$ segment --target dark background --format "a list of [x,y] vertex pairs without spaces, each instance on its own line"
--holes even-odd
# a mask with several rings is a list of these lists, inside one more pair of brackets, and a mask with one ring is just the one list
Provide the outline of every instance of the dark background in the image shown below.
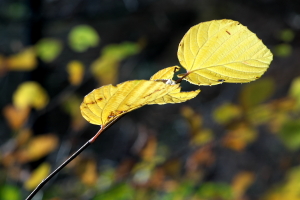
[[[10,127],[4,114],[0,117],[0,151],[1,173],[0,186],[7,192],[7,184],[24,198],[29,192],[23,186],[32,171],[45,162],[50,163],[52,170],[96,133],[100,127],[88,123],[76,130],[72,125],[72,118],[62,107],[64,101],[74,94],[81,98],[100,85],[92,76],[87,75],[92,62],[99,57],[101,51],[106,45],[121,43],[125,41],[136,42],[143,41],[144,45],[140,52],[121,61],[118,69],[117,82],[136,79],[147,79],[158,70],[175,65],[179,65],[177,58],[177,48],[180,40],[190,27],[201,22],[217,19],[232,19],[238,21],[252,30],[275,55],[270,67],[263,77],[272,80],[274,92],[260,104],[271,106],[275,111],[277,104],[273,101],[281,102],[289,96],[288,92],[293,79],[300,75],[299,61],[300,49],[300,3],[295,0],[132,0],[117,1],[105,0],[64,0],[22,1],[0,0],[0,54],[7,57],[16,54],[26,47],[35,45],[42,38],[55,38],[61,40],[64,46],[62,51],[54,61],[47,63],[38,58],[38,67],[31,71],[3,71],[0,78],[0,108],[2,112],[6,106],[12,103],[12,95],[19,85],[26,81],[36,81],[47,91],[50,101],[47,107],[41,111],[32,109],[27,121],[23,126],[32,129],[32,138],[48,133],[54,133],[59,139],[59,145],[52,151],[38,159],[22,163],[17,159],[10,165],[5,165],[4,158],[10,152],[9,147],[22,128],[14,130]],[[201,87],[201,92],[196,98],[182,104],[146,106],[126,115],[101,136],[95,143],[82,153],[80,160],[61,173],[45,187],[36,199],[208,199],[277,199],[268,193],[276,191],[275,186],[284,190],[288,187],[288,175],[300,162],[299,152],[298,148],[290,150],[280,136],[280,131],[270,131],[267,123],[272,123],[272,119],[255,126],[242,117],[227,124],[217,123],[213,116],[213,111],[225,102],[240,105],[239,95],[246,84],[224,84],[210,87]],[[73,26],[87,24],[94,28],[100,36],[100,44],[81,53],[75,52],[68,46],[68,35]],[[245,123],[257,132],[254,140],[241,149],[232,148],[222,142],[235,123]],[[212,133],[212,140],[192,146],[193,126],[190,118],[185,117],[183,113],[188,105],[202,124],[198,129],[208,128]],[[77,59],[85,65],[86,74],[82,83],[78,86],[70,86],[65,68],[68,62]],[[233,182],[240,172],[247,172],[250,178],[240,195],[226,197],[227,192],[237,193]],[[97,173],[96,181],[89,185],[82,181],[83,171],[88,171],[86,161],[91,161]],[[295,108],[284,114],[297,123],[292,131],[298,131],[299,114]],[[144,182],[138,180],[140,169],[144,169],[152,175]],[[283,30],[289,30],[294,36],[292,40],[286,41],[279,36]],[[282,54],[279,49],[284,42],[291,50]],[[198,88],[184,83],[183,90],[192,90]],[[16,177],[12,177],[10,170],[12,166],[18,169]],[[148,159],[145,149],[156,154]],[[286,196],[286,200],[300,199],[297,195],[292,197]],[[175,193],[178,188],[184,188],[182,193]],[[202,189],[208,183],[212,183],[208,188]],[[204,191],[212,192],[207,197]],[[109,176],[118,177],[107,180]],[[156,177],[160,172],[163,176]],[[191,161],[196,168],[191,167]],[[297,190],[292,187],[289,191]]]

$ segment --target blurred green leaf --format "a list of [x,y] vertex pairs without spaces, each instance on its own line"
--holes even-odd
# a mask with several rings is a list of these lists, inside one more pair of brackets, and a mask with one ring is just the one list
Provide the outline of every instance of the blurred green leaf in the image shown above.
[[69,44],[72,49],[77,52],[83,52],[87,50],[88,48],[92,47],[96,47],[98,44],[100,39],[96,30],[90,26],[88,25],[77,25],[79,26],[75,26],[71,31],[69,35]]
[[292,120],[288,121],[284,124],[279,132],[279,135],[283,142],[289,149],[294,150],[298,150],[300,147],[300,121],[299,119],[297,120]]
[[139,52],[140,48],[139,44],[130,42],[124,42],[120,44],[112,44],[105,47],[103,49],[101,53],[101,57],[100,57],[94,61],[91,65],[91,72],[100,83],[102,85],[113,83],[113,84],[116,83],[116,80],[118,76],[118,69],[120,61],[126,58]]
[[124,183],[122,183],[112,188],[107,191],[100,194],[96,196],[93,200],[129,200],[133,199],[134,194],[135,192],[133,188],[128,184]]
[[274,52],[275,55],[279,57],[287,57],[292,53],[292,49],[293,50],[291,45],[290,44],[282,43],[283,44],[276,45],[273,52]]
[[126,42],[124,42],[120,44],[115,44],[107,45],[102,51],[102,55],[104,56],[108,56],[115,59],[120,60],[121,60],[129,56],[136,54],[140,51],[140,47],[138,43]]
[[21,192],[19,188],[11,185],[5,185],[0,188],[0,199],[3,200],[21,200]]
[[208,183],[203,183],[200,187],[197,192],[197,196],[206,200],[214,199],[231,200],[232,200],[234,196],[231,186],[225,183],[218,183],[210,182]]
[[192,194],[194,185],[189,182],[182,182],[178,188],[177,188],[172,192],[166,194],[159,199],[163,200],[177,200],[188,199]]
[[59,40],[51,38],[43,38],[45,39],[41,39],[35,46],[37,55],[45,62],[49,63],[50,62],[57,58],[57,56],[61,53],[62,49],[62,44]]
[[240,102],[243,107],[248,109],[260,104],[266,100],[271,97],[274,92],[275,88],[275,84],[272,78],[263,78],[245,85],[244,86],[239,96],[239,98]]
[[286,42],[290,42],[294,39],[295,35],[294,31],[290,29],[286,29],[282,30],[279,34],[279,37],[282,41]]

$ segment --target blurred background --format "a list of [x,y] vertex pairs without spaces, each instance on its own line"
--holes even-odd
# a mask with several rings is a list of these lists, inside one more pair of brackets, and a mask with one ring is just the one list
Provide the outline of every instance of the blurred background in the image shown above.
[[[44,178],[97,132],[99,127],[88,123],[82,118],[79,108],[84,96],[96,88],[106,84],[115,84],[132,79],[148,79],[160,69],[179,64],[177,57],[177,47],[185,32],[192,26],[205,21],[224,18],[238,21],[255,33],[274,54],[274,59],[268,71],[257,81],[247,84],[225,84],[209,87],[200,87],[201,92],[195,99],[179,104],[145,106],[126,115],[109,129],[56,176],[36,195],[35,200],[47,199],[58,200],[100,200],[104,199],[125,200],[179,200],[183,199],[204,200],[299,200],[300,184],[300,2],[295,0],[119,0],[112,1],[106,0],[41,0],[0,0],[0,7],[0,163],[0,200],[20,200],[25,198],[37,185]],[[183,82],[183,90],[188,91],[199,88]]]

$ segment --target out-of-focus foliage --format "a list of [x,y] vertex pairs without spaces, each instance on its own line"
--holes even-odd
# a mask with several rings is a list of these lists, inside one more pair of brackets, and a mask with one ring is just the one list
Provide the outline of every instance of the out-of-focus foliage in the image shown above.
[[290,169],[286,177],[286,180],[282,183],[275,186],[266,196],[263,200],[278,200],[282,199],[291,200],[297,200],[299,199],[300,185],[299,179],[300,177],[300,168],[299,166],[291,169]]
[[36,53],[39,57],[41,59],[45,62],[50,62],[52,61],[61,53],[62,49],[62,44],[59,40],[51,38],[45,38],[41,40],[35,45]]
[[[57,175],[36,195],[36,200],[43,199],[110,199],[179,200],[183,199],[200,200],[299,200],[299,152],[300,148],[299,133],[300,88],[299,73],[299,17],[296,11],[297,4],[292,1],[248,1],[221,0],[211,1],[145,1],[86,1],[69,3],[65,1],[43,1],[39,4],[30,5],[28,1],[14,2],[3,0],[0,7],[0,41],[0,104],[2,117],[0,117],[0,200],[20,200],[25,198],[38,182],[59,165],[91,137],[99,127],[89,125],[81,115],[79,107],[85,95],[91,90],[105,84],[115,84],[130,79],[146,79],[163,67],[177,65],[176,49],[183,34],[193,23],[225,17],[239,20],[262,39],[275,56],[272,66],[263,78],[250,84],[227,84],[211,87],[201,87],[201,94],[196,98],[182,105],[146,106],[124,117]],[[36,83],[27,88],[19,98],[18,108],[14,103],[14,95],[22,84],[29,81]],[[196,89],[182,84],[183,91]],[[88,28],[78,28],[77,24],[89,24]],[[117,4],[129,9],[122,10]]]
[[84,73],[84,68],[83,64],[79,61],[73,60],[75,61],[70,61],[67,66],[67,71],[69,75],[69,80],[71,84],[77,86],[75,85],[80,85],[83,79]]
[[26,82],[25,82],[18,86],[18,87],[13,96],[13,103],[16,108],[20,109],[33,108],[38,109],[38,110],[43,108],[47,105],[49,100],[48,96],[46,92],[42,87],[41,85],[36,82],[30,81]]
[[88,48],[97,46],[100,40],[98,34],[94,28],[88,25],[80,25],[76,26],[70,31],[69,36],[69,44],[71,48],[75,51],[79,52],[83,52],[87,50]]
[[22,198],[21,192],[18,187],[10,185],[5,185],[0,187],[0,195],[1,199],[6,200],[21,200]]
[[43,163],[35,169],[29,178],[29,180],[28,178],[24,184],[24,187],[28,190],[32,190],[45,178],[50,174],[50,170],[51,168],[49,163]]
[[37,63],[36,54],[34,50],[34,48],[27,48],[16,54],[6,57],[0,55],[0,72],[11,71],[30,71],[36,68]]
[[101,85],[110,84],[115,84],[118,76],[118,68],[122,60],[130,56],[137,54],[141,50],[141,46],[137,43],[128,42],[124,42],[120,44],[111,44],[103,48],[103,49],[99,58],[94,61],[91,65],[91,72]]

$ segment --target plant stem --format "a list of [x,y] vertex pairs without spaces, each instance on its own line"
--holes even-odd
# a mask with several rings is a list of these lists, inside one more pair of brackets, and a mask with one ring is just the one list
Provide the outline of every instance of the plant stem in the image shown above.
[[106,129],[104,128],[100,128],[100,130],[96,133],[97,134],[93,137],[87,142],[79,149],[64,162],[57,168],[48,176],[44,179],[42,181],[32,192],[26,199],[27,200],[31,200],[38,191],[54,176],[63,168],[70,162],[75,158],[85,149],[96,140],[96,138]]
[[54,176],[63,168],[70,162],[75,158],[85,149],[91,144],[95,141],[102,132],[107,129],[113,124],[120,119],[123,115],[112,120],[111,122],[104,126],[101,126],[100,130],[88,141],[79,149],[72,155],[63,163],[57,168],[48,176],[44,179],[42,181],[32,192],[26,199],[27,200],[31,200],[38,191]]
[[181,83],[181,82],[184,78],[190,74],[190,72],[186,72],[188,73],[185,73],[182,77],[175,81],[177,83],[175,84]]

